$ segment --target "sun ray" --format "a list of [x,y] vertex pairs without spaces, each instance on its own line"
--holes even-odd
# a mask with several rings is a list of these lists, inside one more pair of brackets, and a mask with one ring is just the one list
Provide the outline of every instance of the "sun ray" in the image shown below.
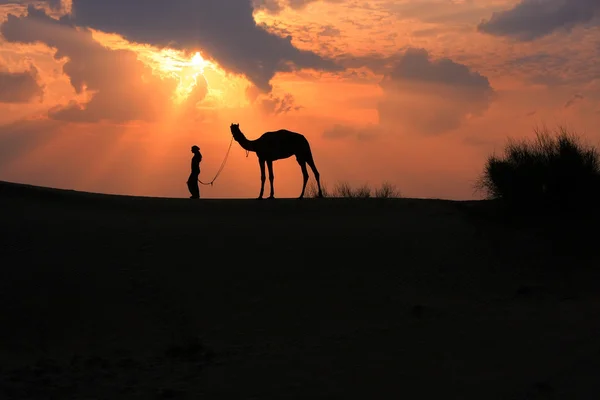
[[176,86],[170,94],[170,102],[173,107],[169,110],[164,110],[163,119],[177,119],[182,116],[189,115],[200,112],[210,112],[235,108],[245,108],[251,105],[251,101],[246,94],[248,89],[252,84],[245,76],[227,71],[216,62],[205,56],[202,49],[179,50],[171,48],[160,48],[147,44],[130,42],[118,34],[104,32],[96,30],[90,30],[94,39],[107,48],[117,50],[127,50],[135,52],[139,61],[148,67],[151,74],[162,79],[173,80]]

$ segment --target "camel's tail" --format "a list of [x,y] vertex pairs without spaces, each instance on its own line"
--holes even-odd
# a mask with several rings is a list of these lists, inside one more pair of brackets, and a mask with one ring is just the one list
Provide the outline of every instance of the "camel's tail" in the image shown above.
[[313,172],[318,183],[319,181],[319,177],[320,175],[316,166],[314,160],[311,147],[309,141],[304,137],[303,137],[305,144],[306,148],[305,149],[305,153],[303,156],[304,160],[300,160],[297,156],[298,161],[305,161],[309,166]]
[[310,164],[314,164],[314,160],[312,150],[310,145],[307,141],[307,159],[306,161]]

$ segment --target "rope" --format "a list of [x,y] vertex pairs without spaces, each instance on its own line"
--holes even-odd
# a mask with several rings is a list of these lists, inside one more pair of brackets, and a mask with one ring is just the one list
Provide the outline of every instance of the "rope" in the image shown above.
[[203,182],[199,179],[197,181],[203,185],[210,185],[212,186],[214,182],[223,170],[229,155],[231,147],[232,147],[233,139],[233,135],[232,138],[230,142],[230,144],[223,160],[217,172],[211,182],[207,183]]

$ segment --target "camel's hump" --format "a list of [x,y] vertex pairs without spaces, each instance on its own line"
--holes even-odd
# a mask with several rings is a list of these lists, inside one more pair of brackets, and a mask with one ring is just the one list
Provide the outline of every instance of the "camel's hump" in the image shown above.
[[265,137],[277,138],[288,137],[305,137],[302,134],[285,129],[280,129],[278,130],[266,132],[261,136]]

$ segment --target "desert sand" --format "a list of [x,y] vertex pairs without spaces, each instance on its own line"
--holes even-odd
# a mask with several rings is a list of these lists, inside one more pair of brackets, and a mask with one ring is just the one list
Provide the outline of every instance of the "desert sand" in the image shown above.
[[426,399],[598,399],[600,391],[600,302],[597,258],[559,250],[553,241],[533,231],[508,227],[487,215],[494,209],[490,202],[413,199],[315,199],[237,200],[148,198],[85,193],[0,182],[0,398],[5,399]]

